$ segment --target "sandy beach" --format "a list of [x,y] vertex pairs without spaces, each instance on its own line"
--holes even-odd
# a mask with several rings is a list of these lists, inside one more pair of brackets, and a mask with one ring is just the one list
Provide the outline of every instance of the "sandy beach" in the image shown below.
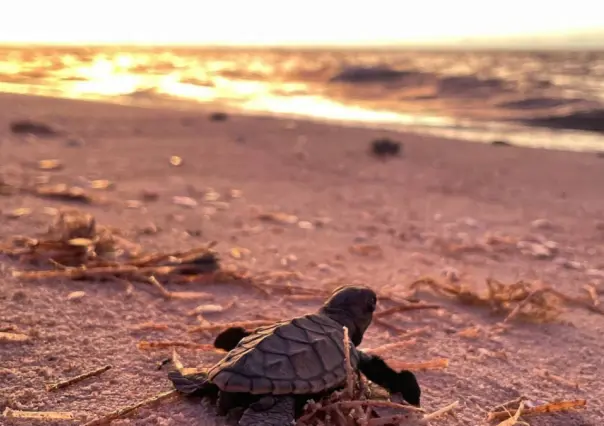
[[[488,276],[507,284],[521,280],[541,282],[563,293],[590,300],[586,285],[595,293],[604,290],[604,159],[594,154],[500,146],[286,119],[229,115],[227,121],[210,121],[211,109],[195,111],[163,110],[29,96],[0,94],[0,175],[8,188],[39,182],[80,186],[100,201],[86,204],[62,202],[15,190],[0,196],[0,242],[17,235],[35,237],[47,229],[56,208],[78,208],[95,216],[97,223],[113,227],[126,240],[150,252],[184,250],[215,240],[222,262],[258,274],[270,271],[300,272],[292,284],[325,291],[346,283],[365,283],[383,294],[406,295],[412,282],[423,276],[484,291]],[[0,331],[25,333],[27,342],[0,342],[0,409],[73,412],[78,421],[33,421],[0,417],[0,426],[79,424],[171,388],[165,374],[155,364],[170,355],[171,349],[137,350],[139,340],[183,340],[211,344],[214,333],[188,333],[200,320],[189,312],[202,302],[231,307],[203,317],[216,324],[267,318],[288,318],[315,310],[322,300],[298,300],[275,290],[266,295],[249,286],[215,283],[166,284],[167,289],[210,292],[211,300],[165,300],[153,286],[136,282],[130,295],[123,280],[91,281],[60,279],[24,280],[13,276],[13,271],[36,268],[13,257],[0,255]],[[415,372],[424,392],[422,404],[429,412],[459,400],[455,415],[434,420],[435,425],[481,425],[491,407],[522,396],[535,404],[560,400],[587,399],[585,409],[527,418],[531,425],[600,425],[604,416],[604,391],[602,387],[604,317],[579,306],[566,306],[556,322],[534,324],[514,318],[501,330],[506,314],[423,291],[417,295],[420,300],[441,305],[441,309],[404,312],[388,316],[387,325],[373,323],[362,345],[369,348],[400,340],[400,333],[426,327],[406,349],[391,353],[390,358],[413,363],[445,358],[450,362],[446,369]],[[223,421],[198,401],[174,398],[114,421],[111,425],[215,425]],[[65,132],[52,138],[11,134],[10,122],[30,118]],[[371,140],[386,136],[404,144],[402,156],[384,161],[367,154]],[[101,375],[50,393],[44,385],[110,364],[112,368]],[[177,350],[186,366],[209,365],[220,355],[182,348]],[[63,167],[52,171],[38,170],[37,161],[58,159]],[[260,213],[285,212],[290,223],[262,220]],[[115,185],[108,189],[89,188],[93,180],[107,180]],[[160,330],[140,327],[148,322],[167,325]],[[183,164],[171,165],[171,156],[180,156]],[[86,292],[82,297],[67,299],[73,292]]]

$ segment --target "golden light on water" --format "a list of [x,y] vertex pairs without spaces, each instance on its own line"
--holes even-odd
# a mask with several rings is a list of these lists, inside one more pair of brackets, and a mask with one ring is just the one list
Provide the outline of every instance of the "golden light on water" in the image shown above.
[[0,18],[0,42],[87,43],[126,43],[149,44],[168,43],[191,44],[362,44],[371,43],[441,41],[453,38],[562,33],[580,30],[604,30],[604,5],[592,0],[575,0],[571,3],[546,0],[511,0],[492,2],[481,0],[424,0],[416,2],[398,2],[390,0],[374,0],[370,2],[354,2],[343,0],[310,0],[292,3],[281,0],[226,0],[207,2],[195,2],[188,0],[159,0],[152,2],[140,0],[92,0],[85,2],[78,0],[20,0],[3,3]]

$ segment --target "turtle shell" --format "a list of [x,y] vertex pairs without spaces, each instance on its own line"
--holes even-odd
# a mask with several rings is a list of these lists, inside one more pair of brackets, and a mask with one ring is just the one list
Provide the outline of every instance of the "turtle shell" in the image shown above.
[[[322,314],[311,314],[255,330],[253,334],[246,337],[218,363],[208,371],[208,379],[225,392],[238,393],[283,395],[288,394],[311,394],[330,390],[343,384],[346,379],[345,355],[343,342],[344,332],[341,324]],[[351,344],[351,364],[354,371],[358,368],[359,354]]]

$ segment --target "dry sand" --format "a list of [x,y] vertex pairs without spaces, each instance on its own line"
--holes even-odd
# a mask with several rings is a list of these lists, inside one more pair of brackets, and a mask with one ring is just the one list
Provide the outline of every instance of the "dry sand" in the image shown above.
[[[83,186],[91,179],[108,179],[117,185],[112,191],[98,191],[109,203],[77,206],[95,215],[100,223],[121,228],[130,240],[159,251],[187,248],[215,239],[225,261],[256,270],[297,270],[306,275],[300,286],[332,288],[335,282],[364,282],[379,290],[404,293],[411,282],[422,274],[439,278],[446,269],[463,273],[463,280],[481,287],[487,275],[506,282],[539,279],[566,293],[577,294],[604,269],[604,160],[594,155],[493,146],[291,120],[230,116],[226,122],[209,122],[207,113],[142,109],[94,103],[10,95],[0,95],[0,172],[7,182],[20,183],[43,174],[52,180]],[[168,350],[138,351],[135,344],[141,339],[192,339],[211,343],[211,336],[189,335],[185,329],[198,320],[185,314],[199,302],[163,300],[153,288],[137,283],[131,297],[126,297],[123,283],[52,280],[37,282],[21,281],[11,276],[12,269],[26,267],[3,256],[0,273],[0,328],[14,327],[33,336],[26,343],[0,343],[0,412],[5,409],[70,411],[94,417],[170,388],[164,372],[155,370],[155,363],[170,354]],[[506,333],[475,339],[460,337],[456,332],[478,324],[488,330],[502,318],[486,310],[424,295],[447,308],[439,311],[419,311],[392,316],[392,323],[406,330],[429,326],[417,343],[392,356],[410,362],[442,357],[451,360],[447,370],[416,373],[423,388],[423,404],[429,411],[459,399],[456,417],[445,417],[434,425],[479,425],[490,407],[522,395],[534,400],[586,398],[589,404],[583,411],[532,418],[531,425],[600,425],[604,416],[602,316],[571,308],[557,324],[532,325],[515,321]],[[315,309],[319,302],[285,302],[279,294],[267,299],[239,286],[213,284],[187,288],[211,292],[216,304],[238,299],[238,307],[206,318],[218,322],[257,318],[257,314],[286,318]],[[19,234],[32,236],[45,230],[50,220],[43,207],[62,207],[61,203],[21,194],[0,197],[0,239]],[[210,409],[177,398],[139,411],[113,425],[219,425]],[[516,249],[475,250],[454,254],[442,249],[446,244],[480,240],[489,231],[522,240],[543,239],[557,242],[560,251],[555,259],[537,259]],[[79,139],[21,137],[9,133],[10,120],[30,117],[66,129]],[[370,139],[388,135],[404,142],[404,157],[384,162],[366,155]],[[261,222],[256,212],[271,210],[297,215],[303,221],[327,223],[313,229]],[[114,365],[108,373],[48,394],[44,384],[106,365]],[[373,324],[363,345],[369,347],[397,340],[387,328]],[[376,259],[349,253],[350,245],[378,243],[384,254]],[[190,366],[212,362],[217,356],[181,349],[182,360]],[[36,171],[35,160],[58,158],[66,167],[53,173]],[[140,200],[142,190],[157,191],[160,199],[129,209],[125,200]],[[132,331],[133,327],[149,321],[171,325],[167,331]],[[580,384],[578,389],[538,375],[539,368]],[[212,187],[226,204],[204,203],[202,193]],[[173,203],[172,196],[194,197],[199,204],[191,209]],[[9,220],[7,214],[19,207],[30,207],[33,214]],[[0,417],[1,425],[49,424],[53,422],[21,421]],[[240,261],[228,256],[233,246],[250,250]],[[82,290],[87,295],[78,301],[66,301],[68,293]],[[183,166],[173,167],[168,160],[173,154],[184,158]],[[161,231],[149,236],[140,231],[152,223]],[[531,222],[546,218],[552,226],[535,228]],[[231,189],[241,190],[242,198],[227,199]],[[582,263],[563,266],[564,259]]]

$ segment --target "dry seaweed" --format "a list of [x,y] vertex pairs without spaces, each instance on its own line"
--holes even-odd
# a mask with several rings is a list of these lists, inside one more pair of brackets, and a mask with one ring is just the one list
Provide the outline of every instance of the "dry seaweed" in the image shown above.
[[119,235],[117,231],[97,224],[94,217],[88,213],[73,209],[68,209],[60,211],[46,233],[38,238],[22,237],[15,237],[7,244],[0,247],[0,253],[19,259],[23,262],[47,268],[41,270],[13,271],[14,275],[24,279],[66,278],[75,279],[115,279],[146,282],[157,288],[162,296],[168,299],[207,299],[212,297],[208,293],[168,291],[155,277],[162,277],[175,281],[179,278],[206,276],[226,281],[239,279],[238,275],[219,270],[218,255],[211,249],[213,243],[182,252],[154,253],[142,253],[139,247]]
[[599,314],[604,315],[604,310],[593,303],[592,299],[570,296],[543,284],[524,281],[520,281],[510,284],[505,284],[493,279],[486,279],[487,290],[480,293],[467,286],[440,282],[428,276],[411,283],[411,289],[417,292],[422,288],[427,288],[436,294],[454,298],[465,304],[488,307],[497,313],[505,313],[504,323],[509,322],[513,319],[520,318],[537,322],[546,322],[556,319],[562,312],[562,305],[573,306],[578,306]]
[[[499,406],[489,412],[487,416],[487,421],[504,420],[513,417],[509,410],[514,409],[521,412],[519,416],[525,416],[547,414],[551,413],[571,410],[585,407],[587,404],[586,400],[581,399],[575,400],[557,401],[531,407],[525,407],[523,399],[519,399],[506,404],[501,411],[500,408],[503,406]],[[515,403],[519,404],[518,408],[512,407]]]

